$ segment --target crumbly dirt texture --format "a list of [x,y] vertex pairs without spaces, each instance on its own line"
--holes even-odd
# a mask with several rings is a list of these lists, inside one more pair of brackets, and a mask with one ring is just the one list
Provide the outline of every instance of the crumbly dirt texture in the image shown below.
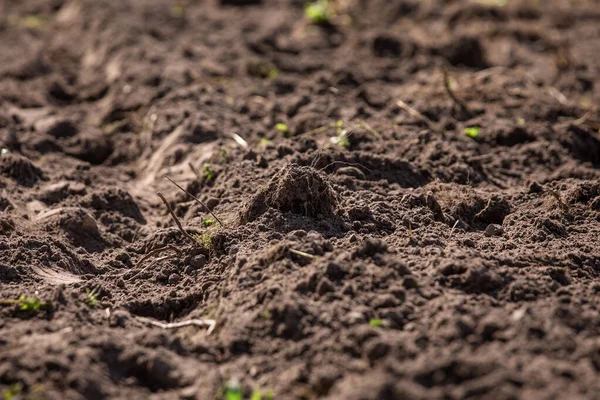
[[[600,102],[600,3],[596,0],[447,0],[331,0],[335,13],[328,25],[316,26],[304,16],[305,0],[0,0],[0,269],[0,393],[7,399],[223,399],[225,387],[237,380],[246,400],[256,389],[277,399],[600,399]],[[195,324],[166,330],[156,325],[192,319],[215,320],[214,331]],[[169,175],[216,214],[222,225],[205,208],[165,179]],[[187,235],[178,230],[157,192],[162,192]],[[44,304],[13,302],[21,296],[34,297]]]

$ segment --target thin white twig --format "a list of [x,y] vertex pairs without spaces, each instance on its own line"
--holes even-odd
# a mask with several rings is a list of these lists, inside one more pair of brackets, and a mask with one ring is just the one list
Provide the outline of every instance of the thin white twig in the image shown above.
[[175,329],[188,326],[192,326],[207,327],[206,335],[210,335],[216,327],[216,321],[211,319],[193,319],[179,322],[169,323],[164,323],[153,320],[148,318],[142,317],[137,317],[137,319],[144,323],[158,327],[162,329]]

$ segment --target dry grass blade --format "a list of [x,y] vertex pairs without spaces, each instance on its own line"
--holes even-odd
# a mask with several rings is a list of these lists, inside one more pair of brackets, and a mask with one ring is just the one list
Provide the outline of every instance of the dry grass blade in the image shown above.
[[226,227],[225,226],[221,220],[207,207],[204,203],[195,196],[178,184],[169,177],[167,175],[166,178],[167,179],[178,188],[181,190],[205,208],[215,219],[222,227]]
[[398,100],[396,104],[399,107],[408,112],[413,117],[418,119],[422,122],[426,124],[431,130],[435,131],[439,131],[435,123],[430,119],[415,109],[410,106],[402,100]]
[[197,242],[190,234],[185,231],[179,220],[175,214],[174,213],[168,202],[163,195],[159,192],[157,194],[161,199],[167,208],[168,212],[169,212],[171,217],[181,232],[186,238],[194,243],[198,243]]
[[209,335],[213,332],[216,326],[216,321],[211,319],[193,319],[179,322],[171,323],[164,323],[153,320],[148,318],[142,317],[137,317],[138,320],[147,324],[158,327],[162,329],[175,329],[183,327],[190,326],[207,327],[206,335]]
[[[144,262],[150,258],[159,254],[161,254],[168,251],[173,251],[177,256],[182,257],[182,254],[180,250],[176,247],[172,245],[166,245],[166,246],[155,249],[146,254],[142,259],[138,262],[137,267],[140,267]],[[172,256],[167,257],[171,259]]]
[[300,256],[312,259],[317,259],[317,256],[301,251],[293,249],[290,248],[289,251],[294,254]]
[[455,95],[450,86],[450,77],[447,69],[445,68],[441,71],[443,71],[443,79],[444,87],[446,91],[449,96],[467,115],[472,116],[473,114],[465,102],[460,99]]
[[550,188],[546,187],[545,190],[549,193],[556,199],[560,209],[564,212],[568,212],[569,211],[569,207],[562,199],[559,193],[556,191]]
[[588,111],[581,117],[577,119],[565,122],[558,125],[558,127],[573,126],[580,126],[582,125],[595,130],[600,130],[600,121],[590,118],[590,115],[593,113],[594,109]]

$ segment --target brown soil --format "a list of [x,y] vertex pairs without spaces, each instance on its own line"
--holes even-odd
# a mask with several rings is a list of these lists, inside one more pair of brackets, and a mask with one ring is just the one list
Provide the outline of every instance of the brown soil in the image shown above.
[[[554,399],[600,398],[600,132],[600,5],[597,0],[510,0],[504,5],[467,0],[336,0],[337,15],[330,26],[314,26],[304,16],[304,0],[189,0],[1,0],[0,5],[0,193],[0,392],[8,399],[220,399],[228,381],[239,380],[246,400],[254,389],[273,392],[276,399]],[[148,323],[180,322],[192,319],[216,320],[212,334],[203,325],[164,329]],[[25,295],[46,303],[37,312],[9,302]],[[202,201],[223,223],[222,227],[206,209],[163,178],[168,175]],[[162,192],[189,235],[180,233],[156,192]],[[475,140],[464,133],[466,127],[481,127]],[[100,293],[95,301],[85,293]]]

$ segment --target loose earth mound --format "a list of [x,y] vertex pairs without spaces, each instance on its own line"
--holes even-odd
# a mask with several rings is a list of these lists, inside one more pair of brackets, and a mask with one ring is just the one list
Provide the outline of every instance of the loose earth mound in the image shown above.
[[[0,4],[0,391],[5,399],[234,399],[236,389],[247,399],[342,399],[346,400],[600,398],[600,113],[600,8],[594,0],[454,0],[331,0],[331,14],[315,23],[305,16],[305,1],[3,0]],[[199,201],[170,184],[167,175]]]

